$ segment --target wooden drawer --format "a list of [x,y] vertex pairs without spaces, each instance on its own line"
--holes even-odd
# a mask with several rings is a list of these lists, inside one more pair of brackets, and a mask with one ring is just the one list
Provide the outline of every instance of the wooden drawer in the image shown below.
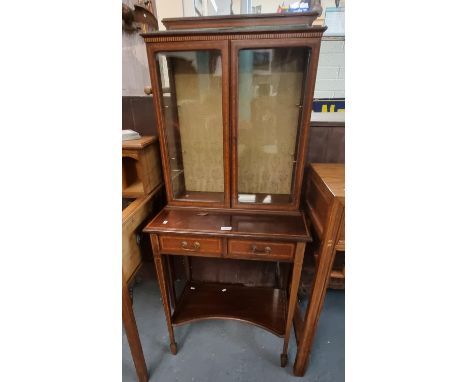
[[283,261],[294,261],[295,243],[286,243],[251,240],[244,240],[230,239],[228,242],[228,253],[227,257],[260,260]]
[[221,257],[222,249],[222,240],[217,238],[205,238],[193,236],[183,236],[159,235],[160,251],[166,254],[183,254],[193,256],[201,255],[206,256]]

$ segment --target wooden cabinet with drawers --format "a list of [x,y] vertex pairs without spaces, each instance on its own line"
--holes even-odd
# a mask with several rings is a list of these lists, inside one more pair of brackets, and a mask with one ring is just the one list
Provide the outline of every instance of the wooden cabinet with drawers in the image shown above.
[[[173,326],[201,319],[232,319],[254,324],[284,338],[281,365],[286,366],[289,340],[306,242],[311,240],[304,216],[299,207],[313,96],[321,39],[326,27],[311,25],[318,12],[298,14],[273,14],[250,17],[200,17],[195,20],[163,20],[168,30],[142,35],[146,43],[154,105],[156,111],[168,205],[145,228],[151,239],[155,264],[162,296],[172,353],[177,352]],[[290,264],[287,274],[288,282],[268,287],[218,282],[214,283],[191,279],[190,258],[225,263],[248,260],[283,263],[277,267]],[[183,292],[178,297],[173,287],[171,265],[174,256],[184,256],[187,279]]]

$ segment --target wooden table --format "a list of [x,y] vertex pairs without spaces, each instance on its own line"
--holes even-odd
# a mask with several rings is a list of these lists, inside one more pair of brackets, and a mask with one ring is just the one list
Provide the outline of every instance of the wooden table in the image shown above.
[[142,263],[142,255],[140,245],[140,236],[142,227],[147,221],[148,217],[156,212],[155,203],[157,198],[161,199],[160,195],[163,187],[163,183],[157,139],[153,136],[122,142],[122,194],[123,198],[122,225],[122,318],[139,382],[148,382],[148,373],[140,340],[132,305],[132,301],[129,292],[129,285],[134,278]]
[[141,266],[142,262],[142,258],[140,249],[138,245],[138,228],[152,210],[152,200],[156,192],[156,189],[149,195],[132,200],[124,199],[122,218],[122,318],[135,367],[139,382],[144,382],[148,381],[148,373],[141,344],[129,292],[129,284]]
[[315,273],[312,283],[311,293],[304,321],[301,319],[299,310],[297,308],[294,321],[298,347],[293,373],[297,376],[304,376],[307,367],[313,339],[315,334],[327,287],[332,269],[336,251],[344,251],[345,205],[345,173],[344,164],[310,164],[304,197],[306,206],[306,212],[312,223],[314,231],[320,241],[320,245],[317,253]]
[[128,206],[126,202],[122,214],[122,318],[133,360],[139,381],[144,382],[148,381],[148,374],[143,352],[136,323],[129,291],[129,285],[142,265],[142,255],[139,243],[142,226],[149,216],[155,212],[154,203],[155,199],[162,189],[162,183],[148,195],[129,201]]
[[129,293],[127,283],[123,274],[122,277],[122,319],[127,337],[128,342],[131,352],[139,382],[148,382],[148,373],[143,351],[141,344],[138,330],[133,310],[132,303]]
[[[176,355],[177,349],[173,326],[181,325],[198,320],[211,319],[231,319],[247,322],[258,326],[284,338],[283,350],[281,356],[281,367],[286,366],[288,358],[287,354],[289,337],[296,304],[305,244],[310,238],[304,215],[299,212],[278,214],[265,212],[251,212],[228,210],[166,207],[148,224],[144,231],[150,234],[155,265],[163,301],[170,341],[171,352]],[[191,280],[190,269],[187,269],[187,282],[181,295],[177,297],[172,282],[169,258],[174,255],[179,256],[285,262],[292,264],[292,270],[288,287],[282,288],[259,287],[225,283],[211,283]],[[172,313],[170,300],[174,308]]]

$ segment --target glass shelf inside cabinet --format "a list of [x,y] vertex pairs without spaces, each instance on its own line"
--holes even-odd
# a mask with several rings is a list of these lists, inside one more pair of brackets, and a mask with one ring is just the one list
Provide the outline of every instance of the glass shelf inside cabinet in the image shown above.
[[238,90],[237,159],[238,163],[237,182],[237,198],[239,203],[280,204],[292,203],[298,149],[299,131],[301,126],[303,89],[305,82],[310,49],[305,47],[270,48],[268,49],[240,49],[238,57]]
[[162,52],[156,54],[156,62],[158,63],[162,87],[163,111],[166,141],[171,177],[171,185],[173,198],[177,200],[209,202],[224,202],[223,128],[221,51],[217,50]]

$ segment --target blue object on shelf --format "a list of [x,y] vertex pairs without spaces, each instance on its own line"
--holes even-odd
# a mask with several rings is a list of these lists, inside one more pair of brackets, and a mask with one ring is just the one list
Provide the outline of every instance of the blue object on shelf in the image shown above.
[[313,102],[313,106],[312,108],[314,112],[338,112],[345,111],[345,98],[327,98],[325,99],[314,99]]

